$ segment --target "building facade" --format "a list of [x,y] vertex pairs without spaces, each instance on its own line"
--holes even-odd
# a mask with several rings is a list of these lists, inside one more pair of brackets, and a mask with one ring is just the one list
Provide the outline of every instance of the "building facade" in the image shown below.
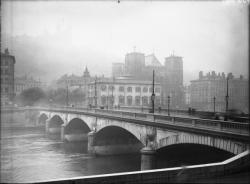
[[163,81],[162,86],[163,84],[163,90],[164,92],[163,97],[164,101],[164,105],[166,105],[168,96],[170,96],[171,104],[171,105],[174,109],[178,109],[183,107],[185,103],[184,100],[184,95],[183,76],[183,62],[182,57],[176,56],[173,54],[168,57],[165,58],[165,62],[164,69],[165,69]]
[[39,80],[34,79],[33,77],[29,77],[25,75],[26,76],[16,77],[15,78],[14,89],[15,95],[20,95],[21,92],[27,89],[36,87],[39,88],[44,89],[46,87],[45,83],[42,83],[39,78]]
[[[128,106],[147,107],[151,105],[152,85],[152,81],[142,81],[126,78],[104,79],[99,79],[89,84],[89,90],[88,95],[89,103],[93,106],[103,106],[107,108],[111,108],[117,106]],[[161,87],[159,83],[155,83],[155,94],[156,96],[155,101],[155,105],[160,107],[161,101]]]
[[11,55],[10,54],[8,50],[9,49],[5,49],[4,53],[1,53],[1,105],[4,105],[9,104],[12,102],[15,95],[14,90],[14,83],[15,61],[15,57]]
[[177,109],[181,109],[185,107],[185,102],[183,82],[183,62],[182,57],[176,56],[173,54],[166,58],[163,66],[154,54],[152,54],[145,56],[145,54],[136,52],[132,52],[125,55],[125,60],[124,71],[124,75],[132,77],[137,80],[152,81],[152,77],[153,69],[155,72],[155,81],[160,83],[162,89],[161,98],[162,106],[167,106],[168,102],[168,96],[170,96],[170,104],[172,108]]
[[[226,77],[224,73],[220,73],[216,74],[215,71],[210,72],[205,75],[201,71],[199,74],[199,79],[191,81],[190,88],[190,106],[198,110],[207,111],[214,111],[214,104],[215,106],[215,112],[226,112],[226,100],[227,88],[228,90],[228,110],[232,109],[241,111],[245,113],[249,113],[249,87],[248,80],[244,79],[242,75],[238,78],[235,78],[231,72]],[[227,84],[227,79],[228,77],[228,87]]]

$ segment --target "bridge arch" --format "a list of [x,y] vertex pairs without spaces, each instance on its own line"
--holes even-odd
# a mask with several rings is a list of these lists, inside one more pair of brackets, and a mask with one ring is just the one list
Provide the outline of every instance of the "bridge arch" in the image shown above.
[[95,148],[99,154],[108,154],[112,152],[112,154],[123,154],[128,153],[139,152],[144,146],[142,142],[134,135],[126,129],[123,128],[118,126],[110,125],[112,126],[107,126],[97,131],[95,137],[94,142]]
[[38,124],[41,125],[39,124],[45,125],[46,121],[49,117],[48,118],[47,114],[43,113],[41,113],[38,118]]
[[91,131],[91,130],[87,123],[83,120],[79,118],[74,118],[70,120],[65,127],[65,134],[73,133],[78,134],[83,133],[87,133]]
[[64,122],[62,118],[58,115],[54,115],[50,118],[49,123],[49,127],[61,127],[62,124],[64,124]]
[[173,135],[160,139],[158,144],[157,145],[157,150],[167,146],[178,144],[197,144],[204,145],[212,147],[226,151],[236,155],[237,154],[241,153],[247,149],[245,145],[241,143],[232,141],[233,140],[227,140],[216,137],[218,138],[216,138],[208,136],[197,135],[193,134],[176,134],[174,135]]

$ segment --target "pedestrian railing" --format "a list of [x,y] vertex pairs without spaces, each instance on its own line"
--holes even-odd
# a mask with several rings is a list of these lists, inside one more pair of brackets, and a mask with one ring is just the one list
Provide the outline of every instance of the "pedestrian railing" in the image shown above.
[[54,111],[66,111],[72,113],[76,112],[79,113],[84,113],[84,112],[102,115],[106,115],[116,117],[133,119],[144,120],[169,124],[174,124],[182,126],[195,127],[193,128],[208,129],[218,131],[230,132],[238,134],[250,135],[250,127],[248,123],[233,122],[217,120],[206,119],[194,118],[183,117],[173,116],[164,115],[155,113],[156,114],[148,113],[136,112],[108,109],[110,110],[102,109],[79,108],[69,107],[54,107],[48,108],[38,107],[34,108],[34,107],[31,109],[40,109]]

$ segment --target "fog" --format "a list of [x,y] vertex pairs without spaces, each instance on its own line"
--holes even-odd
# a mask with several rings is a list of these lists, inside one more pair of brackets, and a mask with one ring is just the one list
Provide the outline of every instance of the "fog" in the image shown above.
[[58,78],[65,73],[81,75],[87,64],[91,75],[111,75],[112,62],[124,62],[125,54],[135,49],[148,55],[154,53],[160,62],[164,65],[164,58],[173,53],[183,57],[184,71],[184,82],[197,78],[200,70],[207,72],[213,70],[217,72],[232,72],[237,76],[241,74],[248,77],[248,9],[246,4],[229,1],[211,2],[181,2],[123,1],[119,3],[112,1],[98,1],[94,2],[68,1],[24,1],[2,1],[2,26],[2,51],[6,46],[16,58],[16,75],[27,74],[32,75],[48,82]]

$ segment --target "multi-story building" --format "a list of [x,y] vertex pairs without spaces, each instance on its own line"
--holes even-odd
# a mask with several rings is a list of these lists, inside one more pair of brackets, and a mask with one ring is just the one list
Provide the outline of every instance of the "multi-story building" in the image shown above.
[[173,54],[168,57],[165,58],[165,63],[164,67],[165,69],[163,81],[163,89],[164,93],[163,94],[164,103],[166,106],[167,101],[167,97],[170,96],[171,102],[171,106],[174,108],[178,108],[176,109],[183,107],[184,103],[184,96],[183,77],[183,64],[182,57],[176,56]]
[[15,95],[18,95],[23,91],[27,89],[37,87],[42,89],[45,88],[45,83],[43,83],[39,80],[41,79],[36,80],[32,77],[29,77],[25,75],[26,76],[16,77],[15,76],[15,80],[14,87]]
[[[96,81],[89,83],[89,90],[88,95],[89,103],[93,106],[104,106],[110,108],[116,106],[141,106],[139,107],[148,106],[151,104],[152,86],[152,81],[145,81],[135,80],[128,77],[121,78],[105,79],[100,78],[96,79]],[[161,104],[161,87],[159,83],[155,83],[155,105],[158,106]]]
[[[234,78],[233,74],[229,73],[227,77],[226,77],[224,73],[220,74],[220,73],[217,74],[213,71],[208,73],[204,76],[201,70],[199,74],[199,79],[191,81],[190,90],[190,106],[198,110],[209,111],[213,111],[215,106],[215,112],[226,112],[226,100],[227,88],[228,90],[228,109],[239,110],[249,114],[249,87],[248,80],[244,79],[242,75],[238,78]],[[228,86],[227,83],[227,79],[228,77]]]
[[4,53],[1,53],[1,104],[3,105],[11,103],[14,97],[14,73],[15,57],[9,54],[8,48],[7,50],[6,48]]
[[66,74],[62,76],[62,77],[57,80],[57,87],[60,87],[65,88],[66,86],[71,87],[81,87],[85,86],[92,80],[94,79],[91,77],[87,67],[86,66],[82,76],[78,76],[73,74],[72,75],[68,75]]
[[[170,104],[172,108],[183,108],[185,103],[183,81],[183,64],[182,57],[178,57],[173,54],[166,58],[164,65],[161,64],[154,54],[152,54],[145,56],[143,53],[134,52],[126,54],[125,59],[124,71],[125,71],[124,75],[130,76],[137,80],[141,80],[150,81],[152,80],[152,74],[154,69],[155,73],[155,80],[160,83],[162,89],[161,98],[162,106],[167,106],[168,102],[168,96],[170,96]],[[119,66],[122,68],[122,65]]]
[[125,71],[126,75],[130,75],[134,77],[135,78],[141,78],[142,71],[145,66],[145,55],[142,53],[137,52],[133,52],[131,53],[127,53],[125,57]]

